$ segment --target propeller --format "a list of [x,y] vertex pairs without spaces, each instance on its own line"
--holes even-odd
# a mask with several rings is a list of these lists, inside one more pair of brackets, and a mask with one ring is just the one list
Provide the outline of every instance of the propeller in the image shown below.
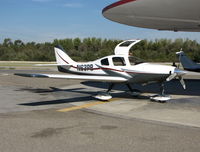
[[166,80],[167,81],[171,81],[173,79],[178,78],[183,88],[186,89],[186,85],[184,79],[183,80],[183,75],[187,73],[186,72],[177,68],[173,71],[175,72],[169,76]]

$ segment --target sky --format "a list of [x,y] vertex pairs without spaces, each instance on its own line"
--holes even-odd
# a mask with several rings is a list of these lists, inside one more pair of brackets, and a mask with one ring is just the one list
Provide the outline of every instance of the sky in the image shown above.
[[10,38],[13,40],[19,39],[25,42],[29,42],[33,41],[38,42],[51,42],[55,39],[74,38],[78,37],[80,38],[95,37],[99,38],[118,39],[122,40],[129,39],[144,39],[153,40],[163,38],[169,38],[171,39],[182,38],[186,39],[187,38],[200,42],[200,32],[174,32],[160,31],[148,29],[133,27],[128,26],[113,22],[103,17],[102,13],[102,9],[108,5],[118,0],[0,0],[0,43],[6,38]]

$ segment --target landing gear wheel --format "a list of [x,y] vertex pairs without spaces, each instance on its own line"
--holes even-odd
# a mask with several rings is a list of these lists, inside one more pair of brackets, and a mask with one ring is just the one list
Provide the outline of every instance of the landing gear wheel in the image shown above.
[[113,83],[112,82],[109,86],[108,90],[105,92],[99,92],[97,95],[93,96],[95,98],[102,101],[107,101],[113,98],[112,97],[109,93],[111,91],[115,84]]
[[153,95],[155,96],[151,96],[150,99],[151,100],[157,102],[164,103],[171,99],[172,98],[168,95]]
[[162,103],[164,103],[172,98],[170,96],[165,94],[164,85],[164,83],[161,83],[160,88],[160,90],[161,94],[152,96],[151,95],[150,100]]
[[97,95],[93,96],[95,98],[102,101],[107,101],[113,98],[112,97],[108,92],[99,92]]

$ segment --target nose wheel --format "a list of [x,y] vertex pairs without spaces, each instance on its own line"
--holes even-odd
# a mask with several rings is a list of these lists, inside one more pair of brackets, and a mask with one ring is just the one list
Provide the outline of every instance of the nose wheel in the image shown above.
[[170,96],[165,94],[165,92],[164,83],[161,83],[160,88],[160,94],[156,95],[150,97],[150,100],[157,102],[164,103],[171,99],[171,97]]

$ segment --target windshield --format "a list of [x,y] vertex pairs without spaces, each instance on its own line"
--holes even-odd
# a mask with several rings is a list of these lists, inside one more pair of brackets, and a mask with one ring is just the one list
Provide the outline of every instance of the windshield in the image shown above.
[[129,59],[130,64],[132,65],[136,65],[141,63],[145,63],[144,62],[143,60],[133,56],[130,56]]

